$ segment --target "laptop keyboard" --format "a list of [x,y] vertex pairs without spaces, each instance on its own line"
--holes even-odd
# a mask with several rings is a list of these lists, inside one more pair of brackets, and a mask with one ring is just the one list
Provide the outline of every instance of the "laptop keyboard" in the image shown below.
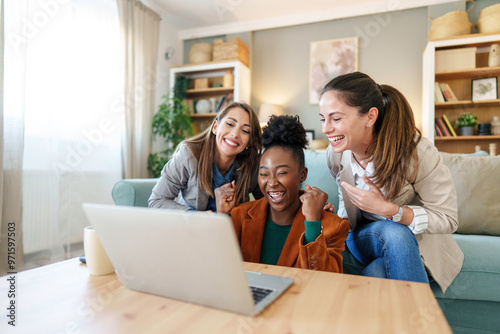
[[254,299],[254,303],[257,304],[259,302],[273,291],[273,290],[255,287],[250,285],[252,293]]

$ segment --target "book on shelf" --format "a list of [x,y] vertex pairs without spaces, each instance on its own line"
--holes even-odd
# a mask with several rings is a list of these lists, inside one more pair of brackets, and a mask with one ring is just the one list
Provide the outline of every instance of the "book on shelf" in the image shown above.
[[449,130],[452,135],[452,136],[457,137],[457,135],[453,127],[449,121],[446,115],[444,113],[442,117],[443,119],[445,124]]
[[443,94],[443,93],[440,86],[438,82],[435,82],[435,102],[438,103],[444,103],[445,101]]
[[436,137],[443,137],[443,134],[440,129],[436,121],[435,123],[435,129]]
[[226,96],[223,96],[220,100],[215,110],[216,114],[217,113],[220,111],[223,104],[226,99]]
[[436,122],[441,130],[441,131],[445,137],[452,136],[451,132],[448,129],[445,124],[443,119],[441,118],[436,118]]
[[457,98],[450,86],[446,83],[438,83],[444,97],[445,101],[446,102],[451,101],[449,102],[458,101],[458,99]]

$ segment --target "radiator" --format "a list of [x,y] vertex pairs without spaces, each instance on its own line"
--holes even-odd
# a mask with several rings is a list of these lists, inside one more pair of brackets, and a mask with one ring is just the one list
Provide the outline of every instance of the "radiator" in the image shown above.
[[24,253],[29,254],[49,250],[55,252],[64,250],[67,258],[71,252],[72,245],[79,244],[80,249],[83,241],[83,227],[90,225],[80,205],[85,202],[111,204],[111,189],[118,179],[111,177],[109,171],[88,171],[84,172],[72,171],[64,172],[58,177],[48,171],[38,170],[23,170],[23,233]]
[[23,171],[23,234],[24,253],[32,253],[50,248],[50,243],[51,237],[49,220],[50,214],[50,197],[47,195],[50,183],[49,178],[49,173],[45,171],[28,170],[30,171]]

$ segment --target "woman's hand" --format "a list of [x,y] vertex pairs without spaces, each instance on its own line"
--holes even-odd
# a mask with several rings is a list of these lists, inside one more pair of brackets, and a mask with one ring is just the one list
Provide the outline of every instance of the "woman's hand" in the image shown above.
[[323,210],[328,211],[332,213],[335,213],[335,206],[329,202],[327,201],[323,209]]
[[237,188],[234,179],[232,182],[215,189],[214,193],[216,202],[217,213],[221,213],[228,214],[235,205],[235,203]]
[[397,205],[387,200],[384,195],[376,185],[365,175],[363,175],[363,180],[370,188],[370,190],[363,190],[355,187],[345,182],[342,182],[342,186],[346,191],[353,205],[354,205],[363,211],[379,215],[390,219],[396,213],[398,209]]
[[321,215],[324,208],[327,202],[328,195],[319,189],[315,187],[311,187],[308,185],[306,185],[305,193],[299,197],[302,203],[302,212],[304,215],[306,220],[311,221],[321,221]]

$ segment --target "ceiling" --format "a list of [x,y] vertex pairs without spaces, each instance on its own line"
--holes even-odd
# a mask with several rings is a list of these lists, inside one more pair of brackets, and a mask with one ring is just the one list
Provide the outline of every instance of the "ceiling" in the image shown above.
[[179,31],[180,39],[211,36],[215,35],[273,28],[283,26],[300,24],[330,20],[340,18],[380,13],[389,11],[413,8],[448,2],[459,2],[455,0],[322,0],[141,0],[147,5],[161,14],[163,18],[172,26]]

